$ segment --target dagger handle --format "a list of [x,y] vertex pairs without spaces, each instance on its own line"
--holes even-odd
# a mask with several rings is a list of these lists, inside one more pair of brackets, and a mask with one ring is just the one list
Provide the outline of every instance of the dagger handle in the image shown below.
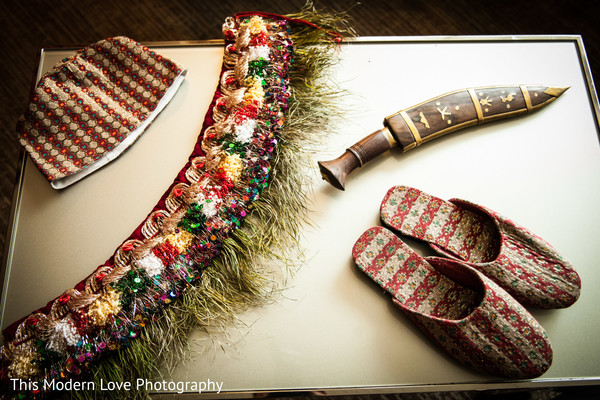
[[568,88],[540,86],[501,86],[497,87],[483,87],[459,90],[442,95],[391,115],[384,119],[384,128],[373,133],[348,148],[344,154],[334,160],[317,162],[324,179],[337,188],[343,190],[348,176],[351,172],[387,150],[397,145],[405,152],[442,135],[474,125],[531,112],[548,104],[557,98]]
[[379,155],[395,146],[397,143],[387,127],[374,132],[364,138],[347,149],[341,156],[336,159],[328,161],[319,161],[318,164],[323,178],[332,185],[340,190],[344,190],[346,180],[349,174],[355,169],[362,166]]

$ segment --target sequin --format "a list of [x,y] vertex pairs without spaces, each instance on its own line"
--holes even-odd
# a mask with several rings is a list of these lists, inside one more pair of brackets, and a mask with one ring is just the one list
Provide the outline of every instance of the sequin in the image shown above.
[[[222,93],[213,108],[215,124],[206,129],[201,148],[207,151],[191,160],[189,180],[173,187],[166,200],[172,207],[159,205],[149,218],[146,238],[152,240],[152,245],[137,239],[125,241],[114,257],[127,272],[117,278],[111,269],[103,269],[94,276],[93,294],[102,294],[83,309],[69,310],[70,303],[77,304],[69,295],[62,295],[57,303],[70,313],[66,319],[58,321],[49,335],[40,341],[39,351],[32,350],[34,357],[14,356],[9,367],[11,377],[24,377],[42,374],[67,377],[79,374],[101,353],[127,346],[129,341],[139,336],[143,328],[161,308],[177,299],[186,287],[199,279],[204,268],[221,252],[222,245],[232,231],[241,227],[252,203],[268,185],[270,164],[275,151],[289,96],[288,68],[292,58],[293,46],[287,35],[285,21],[266,23],[261,17],[255,16],[228,28],[225,34],[229,40],[239,39],[240,29],[249,34],[249,43],[227,44],[227,52],[237,56],[247,51],[247,57],[234,57],[244,63],[238,70],[247,72],[246,76],[224,76]],[[74,112],[69,114],[74,124],[82,123]],[[34,320],[29,320],[30,332],[36,332]],[[68,139],[85,147],[78,137]],[[137,252],[149,248],[149,252],[141,257]],[[107,125],[112,115],[101,116]],[[123,119],[119,122],[126,128],[130,122]],[[118,137],[121,133],[115,132],[111,136]],[[49,131],[47,137],[57,136]],[[28,345],[21,344],[19,350]],[[177,219],[173,217],[176,209]]]

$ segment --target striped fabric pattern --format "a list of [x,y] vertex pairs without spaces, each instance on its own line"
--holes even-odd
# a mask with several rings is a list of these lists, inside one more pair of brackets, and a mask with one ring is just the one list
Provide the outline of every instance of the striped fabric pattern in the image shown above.
[[524,305],[542,308],[563,308],[571,305],[580,297],[581,279],[572,265],[566,260],[548,243],[525,228],[491,210],[467,201],[456,199],[445,201],[422,192],[417,189],[397,185],[389,190],[383,200],[380,211],[383,224],[402,234],[426,241],[439,253],[447,257],[466,262],[498,284]]
[[17,124],[18,139],[38,168],[50,182],[56,182],[85,170],[105,157],[104,163],[110,161],[107,154],[116,157],[140,135],[145,127],[171,97],[165,95],[170,88],[176,89],[173,82],[186,71],[167,58],[129,38],[121,36],[100,41],[80,50],[58,63],[51,71],[44,75],[34,89],[29,106]]
[[358,240],[353,249],[353,257],[358,267],[393,296],[394,303],[427,335],[450,355],[469,367],[488,374],[515,379],[527,379],[542,375],[552,364],[552,349],[545,331],[527,310],[500,287],[477,271],[457,261],[436,257],[424,259],[410,249],[393,233],[383,227],[375,227],[366,231]]

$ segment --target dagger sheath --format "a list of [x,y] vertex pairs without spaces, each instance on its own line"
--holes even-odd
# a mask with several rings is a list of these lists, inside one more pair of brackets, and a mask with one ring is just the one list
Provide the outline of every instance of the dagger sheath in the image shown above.
[[391,148],[397,146],[404,152],[419,146],[424,143],[443,135],[474,125],[528,113],[543,107],[561,95],[567,88],[540,86],[513,86],[483,87],[460,90],[444,94],[393,114],[384,119],[384,128],[374,132],[348,148],[346,152],[335,160],[318,162],[323,178],[337,188],[343,190],[349,173]]

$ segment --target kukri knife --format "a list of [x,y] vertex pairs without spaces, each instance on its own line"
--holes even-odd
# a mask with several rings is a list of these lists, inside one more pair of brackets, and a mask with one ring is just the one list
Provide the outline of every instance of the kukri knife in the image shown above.
[[383,127],[351,146],[338,159],[317,162],[323,178],[336,188],[344,190],[347,178],[351,172],[389,149],[398,146],[403,153],[442,135],[475,125],[531,112],[543,107],[553,101],[568,89],[568,87],[551,87],[531,85],[513,86],[483,87],[460,90],[444,94],[393,114],[384,119]]

